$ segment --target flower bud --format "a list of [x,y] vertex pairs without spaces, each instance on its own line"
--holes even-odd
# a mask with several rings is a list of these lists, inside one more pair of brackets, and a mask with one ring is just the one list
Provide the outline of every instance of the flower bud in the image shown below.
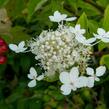
[[0,64],[5,64],[7,60],[7,57],[2,55],[0,55]]
[[0,40],[0,54],[2,54],[8,51],[8,48],[6,43],[1,37]]

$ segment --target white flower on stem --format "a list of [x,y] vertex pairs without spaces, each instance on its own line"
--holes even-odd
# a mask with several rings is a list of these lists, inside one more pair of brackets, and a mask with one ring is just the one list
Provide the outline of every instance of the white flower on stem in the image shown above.
[[76,24],[75,27],[70,27],[69,30],[74,34],[75,34],[76,37],[80,37],[84,35],[82,34],[85,34],[86,30],[85,29],[81,29],[80,24]]
[[96,73],[94,73],[94,69],[93,69],[89,67],[88,66],[86,70],[87,74],[88,75],[91,77],[88,77],[88,81],[87,86],[89,87],[93,87],[94,85],[94,81],[100,81],[99,77],[103,76],[103,75],[106,71],[106,67],[104,66],[98,66],[100,67],[96,68]]
[[61,73],[59,79],[60,77],[60,80],[63,84],[60,89],[61,89],[62,93],[65,95],[69,95],[71,92],[71,90],[76,91],[78,86],[77,82],[79,74],[78,68],[77,67],[73,67],[70,72],[71,73],[67,72],[63,72]]
[[100,40],[106,43],[108,43],[109,41],[109,32],[107,32],[102,28],[98,28],[97,30],[97,34],[94,34],[95,37],[99,39],[102,39]]
[[30,74],[27,75],[29,79],[30,79],[32,80],[28,83],[28,87],[35,87],[36,85],[36,80],[40,81],[41,80],[44,78],[44,74],[43,74],[39,76],[37,76],[37,74],[36,70],[32,67],[30,69]]
[[23,41],[21,41],[18,45],[14,44],[9,44],[9,48],[16,53],[24,52],[27,48],[23,46],[25,46],[25,42]]
[[49,16],[50,21],[55,22],[68,21],[72,21],[76,20],[76,17],[73,17],[67,18],[67,15],[66,14],[62,14],[58,11],[55,11],[53,16]]
[[79,41],[77,42],[79,42],[85,45],[91,45],[91,43],[92,43],[97,39],[95,38],[86,39],[83,35],[85,34],[86,30],[85,29],[81,29],[80,24],[78,24],[74,27],[70,27],[69,29],[74,35],[75,33],[75,39]]
[[90,44],[96,41],[96,38],[92,38],[86,39],[84,36],[80,35],[82,36],[77,36],[75,37],[78,41],[79,42],[83,44],[84,45],[92,45]]

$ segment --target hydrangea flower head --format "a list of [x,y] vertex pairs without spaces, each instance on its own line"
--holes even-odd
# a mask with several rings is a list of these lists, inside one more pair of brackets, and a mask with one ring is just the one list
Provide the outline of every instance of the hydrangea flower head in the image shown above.
[[[87,29],[81,28],[80,24],[76,24],[73,28],[73,26],[68,26],[62,21],[73,21],[77,18],[76,17],[72,17],[68,18],[66,14],[62,14],[58,11],[55,11],[53,16],[49,16],[49,18],[52,22],[56,22],[59,24],[58,25],[57,29],[53,30],[51,29],[47,30],[43,30],[40,35],[33,39],[29,41],[28,40],[27,47],[31,48],[30,49],[29,51],[31,52],[35,55],[35,59],[41,62],[41,68],[45,69],[45,74],[38,76],[37,77],[37,73],[33,67],[30,68],[30,74],[28,74],[28,78],[32,80],[28,83],[28,87],[33,87],[37,85],[37,81],[38,81],[42,80],[45,76],[45,81],[47,76],[47,78],[51,78],[54,76],[58,74],[59,79],[62,84],[60,88],[61,92],[65,95],[70,95],[71,91],[75,91],[80,88],[86,87],[91,88],[93,87],[95,82],[99,81],[101,76],[106,72],[106,67],[104,66],[100,66],[98,67],[94,70],[93,68],[89,67],[91,65],[87,62],[91,59],[92,50],[92,46],[100,42],[101,41],[105,42],[109,42],[109,32],[107,32],[103,29],[98,27],[97,34],[92,34],[95,36],[93,37],[88,39],[84,36]],[[9,47],[11,50],[17,53],[23,52],[27,49],[25,46],[25,42],[23,41],[18,44],[18,46],[14,44],[10,44]],[[100,39],[100,41],[96,42],[97,40],[95,39]]]
[[57,72],[61,72],[64,71],[72,66],[76,64],[81,66],[81,62],[82,64],[83,62],[84,66],[83,70],[86,70],[84,69],[87,65],[87,61],[88,61],[90,57],[90,55],[87,55],[91,53],[91,47],[86,46],[78,41],[75,37],[77,37],[72,33],[70,32],[69,27],[65,26],[61,27],[59,27],[54,31],[51,30],[47,31],[43,31],[38,38],[35,39],[37,40],[32,40],[29,44],[30,49],[31,47],[31,52],[36,55],[35,59],[40,60],[42,65],[44,68],[46,72],[46,75],[49,76],[53,75]]

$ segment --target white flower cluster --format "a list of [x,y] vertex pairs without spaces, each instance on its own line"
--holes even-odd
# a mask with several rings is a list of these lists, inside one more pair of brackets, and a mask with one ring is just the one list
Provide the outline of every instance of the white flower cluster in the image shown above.
[[62,26],[57,29],[58,30],[52,31],[43,31],[38,38],[38,39],[31,41],[31,43],[29,45],[31,48],[32,53],[36,55],[35,59],[42,61],[41,62],[41,63],[46,71],[46,75],[48,76],[52,76],[53,75],[57,72],[61,73],[63,71],[70,68],[71,67],[75,65],[77,65],[81,66],[81,63],[84,64],[83,71],[84,71],[90,56],[91,51],[91,47],[88,47],[84,45],[83,44],[78,42],[79,41],[75,39],[75,34],[71,33],[69,27],[65,26]]
[[[59,24],[57,29],[55,30],[50,30],[42,31],[42,32],[37,38],[30,41],[29,40],[28,46],[33,54],[35,54],[35,58],[36,60],[40,60],[42,66],[45,70],[45,74],[38,76],[37,77],[37,73],[34,68],[30,68],[30,74],[28,74],[28,78],[32,80],[28,83],[28,87],[32,87],[36,86],[36,80],[40,81],[41,80],[45,77],[51,77],[55,75],[57,73],[59,74],[59,78],[63,85],[61,86],[61,90],[64,95],[69,95],[71,92],[71,90],[75,91],[79,88],[85,87],[89,87],[90,88],[94,86],[94,82],[100,80],[99,77],[103,75],[106,71],[106,67],[104,66],[100,66],[96,69],[95,74],[93,68],[88,67],[88,61],[91,57],[90,56],[92,52],[91,47],[101,41],[108,43],[109,41],[109,32],[107,32],[102,28],[98,28],[97,33],[98,34],[93,33],[94,37],[92,38],[86,39],[86,37],[84,37],[86,30],[81,28],[79,24],[76,24],[75,27],[69,26],[62,24],[66,21],[72,21],[76,20],[76,17],[72,17],[68,18],[66,14],[62,14],[58,11],[55,11],[53,16],[49,16],[49,18],[52,22],[56,22]],[[25,48],[25,42],[24,41],[20,42],[18,46],[14,44],[10,44],[9,47],[11,50],[17,52],[15,53],[26,52],[24,51],[28,48]],[[71,71],[69,72],[66,71]]]

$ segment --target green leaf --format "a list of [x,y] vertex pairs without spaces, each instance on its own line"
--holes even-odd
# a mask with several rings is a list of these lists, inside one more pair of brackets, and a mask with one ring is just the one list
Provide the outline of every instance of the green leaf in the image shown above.
[[37,101],[35,100],[30,100],[29,103],[29,109],[42,109],[42,102],[38,100]]
[[6,68],[6,64],[2,64],[4,65],[0,65],[0,77],[1,79],[1,74],[4,73],[4,72]]
[[99,52],[100,51],[104,49],[104,48],[109,47],[109,43],[100,42],[98,45]]
[[86,32],[85,37],[88,38],[89,38],[88,27],[88,21],[87,16],[84,12],[80,17],[77,22],[77,24],[80,24],[82,26],[80,27],[86,29]]
[[104,7],[104,8],[109,4],[109,0],[97,0],[96,3],[100,6]]
[[17,93],[14,93],[7,98],[6,101],[7,103],[11,103],[14,102],[22,96],[22,95],[19,94],[19,92],[15,92]]
[[83,13],[80,17],[77,22],[77,24],[80,24],[82,28],[85,28],[86,30],[87,26],[87,17],[85,13]]
[[25,109],[27,104],[26,105],[27,101],[26,100],[22,98],[23,99],[18,100],[17,105],[17,109]]
[[10,36],[4,35],[6,36],[2,36],[5,40],[7,43],[18,43],[24,40],[25,41],[31,38],[30,37],[30,36],[24,32],[24,30],[25,28],[18,26],[14,26],[16,27],[11,28],[10,32]]
[[97,29],[99,26],[98,27],[98,22],[97,22],[94,20],[88,20],[88,27],[91,34],[94,33],[96,33]]
[[77,0],[66,0],[66,4],[67,3],[72,7],[72,11],[74,8],[75,13],[77,13]]
[[106,65],[109,70],[109,55],[105,55],[103,56],[102,56],[100,61],[100,65]]
[[103,28],[108,31],[109,29],[109,5],[108,5],[105,10],[103,22]]
[[91,104],[87,104],[85,107],[85,109],[94,109],[93,105]]
[[51,0],[51,4],[50,4],[52,9],[52,13],[53,12],[57,10],[61,11],[62,13],[63,9],[62,10],[63,6],[61,5],[59,0]]
[[88,38],[93,37],[94,37],[93,34],[94,33],[96,33],[98,27],[98,23],[96,21],[92,20],[88,20],[87,22],[88,28]]
[[14,18],[18,17],[18,16],[22,15],[22,12],[25,7],[26,0],[11,0],[11,1],[7,3],[6,8],[8,12],[8,15]]
[[30,20],[32,15],[34,14],[34,12],[41,8],[43,5],[44,4],[49,0],[29,0],[27,10],[28,8],[28,18],[26,19]]
[[84,12],[88,15],[86,16],[93,16],[97,15],[95,16],[100,15],[100,13],[99,9],[98,9],[90,3],[85,2],[81,0],[78,0],[78,3],[76,0],[77,4],[77,7],[81,9],[80,11],[79,9],[79,14],[80,12]]
[[[30,56],[24,56],[26,55],[22,56],[20,62],[23,72],[26,73],[28,72],[31,62],[31,58],[28,57]],[[25,65],[24,63],[25,61]]]
[[0,7],[2,7],[8,3],[10,1],[8,0],[0,0]]
[[9,109],[9,107],[7,106],[10,106],[6,104],[4,100],[0,100],[0,107],[2,107],[2,109]]

